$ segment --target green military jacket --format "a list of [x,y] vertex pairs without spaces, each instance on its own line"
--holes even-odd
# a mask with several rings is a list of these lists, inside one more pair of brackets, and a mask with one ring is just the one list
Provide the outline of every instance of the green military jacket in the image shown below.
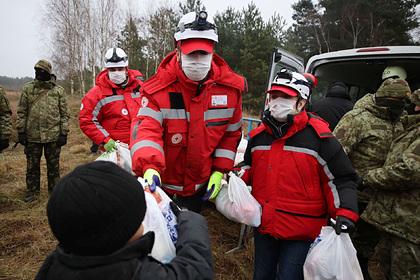
[[393,234],[410,241],[416,244],[420,245],[420,115],[404,116],[406,131],[394,140],[383,167],[369,171],[365,179],[366,184],[375,190],[373,198],[369,203],[362,217],[366,221],[391,234]]
[[69,115],[64,90],[61,86],[56,85],[54,80],[46,81],[47,82],[35,80],[24,85],[18,107],[17,114],[17,129],[19,133],[25,132],[27,137],[27,142],[44,143],[57,141],[59,134],[67,135],[69,129],[68,126]]
[[[402,133],[403,126],[400,120],[393,122],[390,119],[387,108],[378,106],[374,103],[373,94],[367,94],[355,104],[354,109],[343,116],[334,131],[335,136],[340,142],[347,154],[357,172],[362,179],[366,176],[369,170],[375,169],[383,166],[384,164],[393,139]],[[370,190],[366,188],[363,192],[359,192],[359,202],[368,202],[370,195]]]
[[5,140],[10,138],[12,126],[11,123],[11,114],[12,114],[9,103],[6,97],[4,89],[0,86],[0,140]]

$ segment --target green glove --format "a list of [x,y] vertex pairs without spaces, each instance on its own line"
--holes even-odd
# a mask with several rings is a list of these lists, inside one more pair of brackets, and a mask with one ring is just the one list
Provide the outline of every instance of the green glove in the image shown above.
[[161,186],[161,180],[160,175],[158,171],[154,169],[147,169],[144,173],[143,177],[147,184],[148,184],[151,191],[154,192],[156,188],[156,186]]
[[214,200],[217,196],[221,188],[221,181],[223,177],[223,173],[216,171],[214,171],[210,177],[207,189],[206,197],[209,197],[209,200]]
[[113,151],[116,147],[116,141],[112,140],[114,139],[109,139],[104,146],[104,149],[108,152]]

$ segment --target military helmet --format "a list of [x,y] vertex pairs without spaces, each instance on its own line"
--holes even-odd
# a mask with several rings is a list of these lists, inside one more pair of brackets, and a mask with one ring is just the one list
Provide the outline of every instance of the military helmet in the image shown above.
[[405,80],[397,78],[398,79],[390,78],[383,82],[375,94],[375,97],[381,98],[382,97],[394,98],[405,99],[409,99],[411,91],[409,86],[407,82]]
[[418,89],[414,91],[411,95],[411,102],[416,105],[419,106],[420,106],[420,89]]
[[50,62],[44,59],[39,60],[36,64],[35,63],[34,69],[39,68],[39,69],[43,69],[44,70],[50,74],[52,73],[52,66]]
[[403,68],[399,66],[389,66],[385,68],[382,75],[382,80],[384,80],[390,78],[399,78],[404,80],[407,78],[407,74],[404,68]]

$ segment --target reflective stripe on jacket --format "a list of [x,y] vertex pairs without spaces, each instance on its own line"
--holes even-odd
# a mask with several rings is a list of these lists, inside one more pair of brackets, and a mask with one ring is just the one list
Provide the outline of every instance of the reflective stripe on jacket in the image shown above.
[[83,98],[80,110],[79,120],[80,128],[91,140],[97,144],[105,142],[110,138],[129,144],[130,138],[130,130],[131,120],[137,113],[139,106],[138,100],[140,95],[139,90],[142,82],[136,78],[138,71],[132,70],[128,70],[129,83],[123,88],[119,87],[110,81],[108,77],[108,71],[104,70],[98,76],[96,80],[96,86],[91,89]]
[[131,150],[133,161],[133,171],[140,176],[149,168],[157,169],[161,174],[164,187],[166,191],[184,196],[192,195],[205,185],[212,171],[216,170],[223,172],[230,170],[233,166],[236,150],[241,136],[242,102],[242,94],[246,86],[244,78],[234,73],[220,57],[214,54],[211,71],[207,80],[201,85],[186,78],[179,66],[174,51],[163,60],[156,75],[143,84],[140,101],[141,105],[136,121],[132,125],[132,140]]

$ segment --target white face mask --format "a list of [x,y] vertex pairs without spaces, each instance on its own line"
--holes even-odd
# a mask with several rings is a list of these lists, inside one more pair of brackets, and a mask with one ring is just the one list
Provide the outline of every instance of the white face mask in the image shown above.
[[202,54],[198,53],[185,55],[186,54],[181,53],[181,66],[184,73],[190,80],[195,81],[200,81],[204,79],[207,75],[211,68],[212,54]]
[[126,71],[108,71],[108,76],[110,80],[114,83],[118,85],[121,84],[126,81],[127,78]]
[[280,122],[285,122],[287,119],[287,115],[295,115],[300,112],[296,109],[296,99],[288,98],[277,97],[277,98],[271,100],[268,105],[271,116],[275,119]]

